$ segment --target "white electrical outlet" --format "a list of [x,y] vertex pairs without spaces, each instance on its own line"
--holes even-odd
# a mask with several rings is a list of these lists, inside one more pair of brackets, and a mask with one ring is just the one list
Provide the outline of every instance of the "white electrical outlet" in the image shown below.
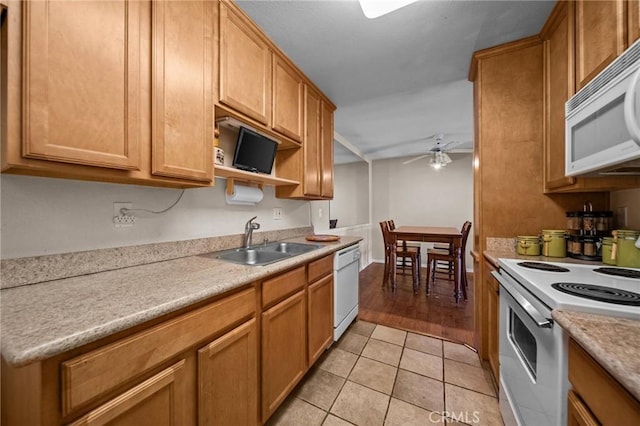
[[273,209],[273,219],[276,220],[282,220],[283,216],[282,208],[277,207]]
[[114,207],[113,216],[113,223],[116,228],[131,227],[135,224],[136,218],[132,213],[126,214],[122,212],[122,209],[132,209],[132,203],[128,202],[123,203],[121,202],[114,202],[113,209]]

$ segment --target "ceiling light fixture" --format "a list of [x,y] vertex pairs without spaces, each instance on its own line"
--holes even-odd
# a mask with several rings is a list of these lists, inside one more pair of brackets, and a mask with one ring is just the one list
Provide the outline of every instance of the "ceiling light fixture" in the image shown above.
[[429,164],[436,170],[441,168],[452,162],[451,158],[445,153],[441,151],[436,151],[435,154],[430,160]]
[[417,1],[418,0],[359,0],[359,2],[364,14],[367,18],[372,19],[385,15]]

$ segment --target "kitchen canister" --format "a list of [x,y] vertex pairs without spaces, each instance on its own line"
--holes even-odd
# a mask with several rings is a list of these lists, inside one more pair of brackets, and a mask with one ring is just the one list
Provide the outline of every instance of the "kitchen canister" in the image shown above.
[[517,254],[523,255],[536,256],[540,256],[540,241],[538,236],[516,236],[516,248]]
[[633,267],[640,268],[640,248],[637,248],[635,244],[640,236],[640,231],[634,230],[616,230],[612,232],[613,238],[612,253],[611,257],[615,260],[617,266],[622,267]]
[[609,265],[616,265],[616,259],[612,257],[613,237],[604,237],[602,243],[602,262]]
[[542,255],[550,257],[566,257],[566,251],[565,230],[542,230]]

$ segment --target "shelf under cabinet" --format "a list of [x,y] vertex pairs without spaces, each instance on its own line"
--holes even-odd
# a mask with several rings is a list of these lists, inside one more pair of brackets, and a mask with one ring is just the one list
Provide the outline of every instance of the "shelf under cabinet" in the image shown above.
[[219,177],[223,178],[268,185],[278,186],[297,185],[301,182],[298,181],[276,177],[271,175],[261,174],[245,171],[231,167],[215,165],[214,169],[215,177]]

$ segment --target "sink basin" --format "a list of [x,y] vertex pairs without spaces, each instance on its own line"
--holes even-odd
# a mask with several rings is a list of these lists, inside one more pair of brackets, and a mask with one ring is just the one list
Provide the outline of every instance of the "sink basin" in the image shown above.
[[247,248],[240,248],[234,249],[202,255],[205,257],[210,257],[238,264],[259,266],[272,263],[306,253],[322,247],[322,245],[316,244],[295,243],[285,242],[275,242],[269,244],[254,246]]
[[277,242],[258,247],[265,251],[272,252],[282,253],[286,253],[293,256],[306,253],[317,249],[322,247],[322,245],[314,244],[297,243],[287,242]]

